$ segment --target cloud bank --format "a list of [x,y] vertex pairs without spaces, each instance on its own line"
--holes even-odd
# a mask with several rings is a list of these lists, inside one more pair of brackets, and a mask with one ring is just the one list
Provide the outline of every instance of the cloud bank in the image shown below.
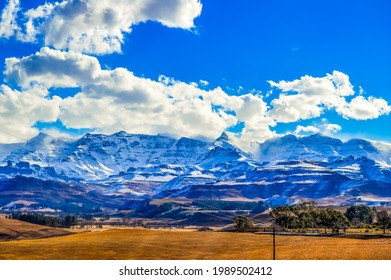
[[[55,120],[54,115],[68,128],[81,129],[86,128],[105,133],[111,133],[121,130],[125,130],[131,133],[144,133],[151,134],[164,133],[192,137],[215,138],[225,130],[242,122],[243,128],[237,136],[244,147],[248,142],[262,142],[277,135],[270,129],[280,122],[291,122],[319,117],[327,110],[333,110],[345,118],[362,119],[376,118],[389,113],[390,107],[384,99],[371,97],[365,98],[361,95],[352,98],[355,93],[347,75],[337,71],[320,78],[306,76],[294,81],[269,82],[271,86],[280,89],[282,94],[268,105],[261,94],[249,93],[237,96],[228,94],[219,87],[209,90],[202,89],[203,83],[186,83],[161,75],[158,80],[154,80],[137,76],[125,68],[117,68],[113,70],[104,70],[96,57],[70,51],[61,51],[43,47],[38,53],[21,58],[6,58],[5,80],[9,83],[19,85],[29,95],[33,89],[42,89],[34,95],[44,103],[54,107],[50,112],[58,112],[41,118],[34,118],[35,121]],[[311,126],[305,127],[299,125],[296,130],[296,134],[321,132],[327,134],[338,133],[342,128],[335,124],[322,124],[322,127]],[[51,98],[50,91],[55,88],[76,88],[80,92],[65,98],[55,97]],[[34,121],[20,125],[28,128]],[[287,91],[294,94],[287,95]],[[24,110],[21,105],[20,112]],[[17,96],[24,94],[20,92]]]
[[0,36],[8,38],[16,34],[17,39],[26,42],[37,42],[39,36],[43,36],[43,41],[46,46],[50,46],[60,50],[69,50],[77,52],[102,55],[121,51],[121,46],[124,42],[124,35],[131,32],[133,26],[146,21],[156,21],[167,27],[191,30],[194,26],[194,19],[201,15],[202,5],[198,0],[147,0],[143,1],[135,0],[107,0],[103,1],[89,0],[68,0],[52,3],[47,3],[36,8],[28,10],[21,15],[20,26],[16,25],[16,14],[18,10],[19,0],[10,0],[2,15],[2,22],[5,26],[0,29]]
[[[23,91],[23,92],[12,89],[5,85],[0,85],[0,126],[2,130],[7,132],[8,134],[0,133],[0,143],[13,143],[25,139],[29,139],[37,134],[38,130],[34,126],[38,121],[47,122],[53,122],[58,119],[60,112],[60,104],[61,100],[59,97],[45,98],[47,92],[40,89],[31,89]],[[17,136],[20,139],[16,139],[13,135]]]
[[[271,102],[272,108],[270,115],[278,122],[286,123],[315,118],[321,116],[325,110],[335,110],[338,114],[347,119],[365,120],[377,118],[382,115],[389,114],[391,109],[386,100],[381,98],[357,96],[349,101],[348,97],[353,96],[355,92],[352,85],[349,80],[349,76],[339,71],[333,71],[333,73],[320,78],[306,75],[297,80],[292,81],[268,82],[271,86],[282,91],[279,97]],[[295,93],[287,95],[288,92]]]
[[44,100],[49,94],[51,88],[80,88],[80,92],[76,95],[61,99],[59,118],[63,124],[70,128],[92,128],[98,131],[109,133],[121,130],[125,130],[132,133],[165,133],[193,137],[202,136],[212,138],[218,137],[223,131],[239,122],[243,122],[245,126],[242,135],[250,140],[267,139],[272,135],[269,126],[274,125],[274,120],[266,115],[268,108],[261,96],[249,93],[241,96],[230,96],[219,87],[211,90],[203,90],[194,83],[189,84],[162,76],[156,81],[146,78],[138,77],[125,68],[117,68],[113,70],[103,70],[97,58],[79,53],[55,50],[44,47],[37,53],[20,59],[16,58],[7,58],[5,74],[7,82],[17,84],[27,91],[36,88],[46,89],[47,96],[40,96]]

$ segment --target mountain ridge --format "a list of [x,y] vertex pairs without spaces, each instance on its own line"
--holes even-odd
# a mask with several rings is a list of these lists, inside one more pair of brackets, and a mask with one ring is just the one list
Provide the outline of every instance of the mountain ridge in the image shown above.
[[[41,184],[49,186],[47,191],[58,192],[60,188],[55,182],[59,182],[64,189],[60,196],[68,197],[70,205],[63,208],[72,208],[73,203],[80,204],[83,200],[76,196],[73,188],[79,189],[90,209],[95,202],[97,207],[106,207],[105,198],[117,199],[119,203],[111,203],[110,207],[120,209],[125,200],[138,200],[159,198],[190,201],[200,199],[261,201],[270,205],[286,204],[302,200],[314,200],[321,204],[345,205],[362,202],[370,205],[391,204],[391,168],[390,163],[391,145],[360,139],[354,139],[344,142],[338,139],[318,134],[302,137],[287,135],[264,141],[257,154],[249,154],[234,145],[228,134],[224,133],[214,141],[199,140],[185,137],[177,138],[161,135],[130,134],[121,131],[110,135],[88,133],[79,139],[71,140],[53,137],[42,133],[14,149],[5,157],[0,165],[0,184],[7,187],[7,195],[0,209],[7,205],[15,205],[14,201],[25,201],[26,196],[20,188],[13,195],[10,191],[12,185],[19,186],[21,181],[31,184],[25,187],[34,194],[34,188]],[[28,203],[43,205],[43,201],[33,196],[28,197]],[[42,183],[17,177],[41,179]],[[131,205],[140,205],[140,203],[127,203]],[[55,207],[64,207],[57,203]]]

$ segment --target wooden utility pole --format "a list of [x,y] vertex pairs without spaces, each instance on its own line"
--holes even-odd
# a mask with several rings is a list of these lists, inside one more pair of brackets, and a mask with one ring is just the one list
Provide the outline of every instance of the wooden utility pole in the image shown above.
[[273,260],[276,260],[276,249],[275,234],[275,229],[273,226]]

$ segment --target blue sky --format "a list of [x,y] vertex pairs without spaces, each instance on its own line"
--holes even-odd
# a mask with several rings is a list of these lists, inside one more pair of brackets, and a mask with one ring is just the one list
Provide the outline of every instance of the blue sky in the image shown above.
[[[132,0],[119,2],[109,0],[99,4],[91,0],[47,1],[10,0],[0,2],[2,18],[0,25],[1,70],[3,74],[0,93],[0,125],[7,134],[0,135],[1,142],[13,142],[9,134],[28,139],[40,131],[58,135],[65,134],[77,135],[87,131],[107,133],[123,130],[133,133],[165,133],[181,136],[214,138],[225,130],[234,133],[237,139],[243,142],[260,142],[277,135],[291,132],[300,135],[318,132],[342,138],[361,137],[391,142],[389,78],[391,74],[391,31],[390,2],[385,0],[363,1],[275,1],[189,0],[151,1],[144,5]],[[28,29],[25,24],[30,20],[32,25]]]

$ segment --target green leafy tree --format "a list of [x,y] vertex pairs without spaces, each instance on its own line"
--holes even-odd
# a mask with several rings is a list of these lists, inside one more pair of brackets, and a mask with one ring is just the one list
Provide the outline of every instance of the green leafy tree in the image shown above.
[[314,202],[306,202],[301,204],[290,206],[280,206],[272,210],[271,215],[275,223],[285,228],[294,228],[298,229],[313,228],[324,228],[326,234],[328,228],[333,230],[334,232],[338,232],[340,228],[345,229],[350,226],[349,220],[345,217],[343,213],[330,208],[326,209],[319,209]]
[[391,222],[391,218],[386,209],[385,211],[384,209],[378,212],[377,213],[377,220],[379,225],[383,228],[383,232],[384,234],[386,233],[386,229],[389,225]]
[[306,202],[291,206],[280,206],[272,210],[271,215],[275,223],[285,228],[301,228],[301,229],[317,227],[316,212],[318,211],[317,206],[314,202]]
[[317,218],[319,210],[315,202],[305,202],[301,204],[300,204],[296,211],[297,217],[298,215],[300,222],[301,220],[301,228],[316,228],[318,227],[318,223]]
[[59,226],[59,219],[58,217],[46,216],[42,214],[19,213],[15,213],[14,215],[13,213],[13,218],[19,220],[31,223],[48,226],[55,227]]
[[242,216],[236,216],[233,220],[233,222],[234,226],[237,231],[247,231],[253,227],[254,226],[252,220],[246,217]]
[[276,224],[285,228],[297,228],[299,223],[299,220],[297,216],[294,212],[292,207],[290,206],[280,206],[272,210],[271,214],[270,214]]
[[332,229],[334,233],[338,233],[340,229],[345,229],[349,227],[350,226],[350,222],[349,221],[343,213],[333,209],[329,208],[325,210],[324,209],[322,215],[323,219],[321,223],[323,227]]
[[369,207],[365,205],[356,205],[348,208],[344,214],[347,218],[353,225],[358,226],[361,224],[373,224],[376,213]]
[[77,221],[77,220],[76,216],[67,215],[64,219],[62,223],[63,226],[67,228],[74,227],[76,225]]

